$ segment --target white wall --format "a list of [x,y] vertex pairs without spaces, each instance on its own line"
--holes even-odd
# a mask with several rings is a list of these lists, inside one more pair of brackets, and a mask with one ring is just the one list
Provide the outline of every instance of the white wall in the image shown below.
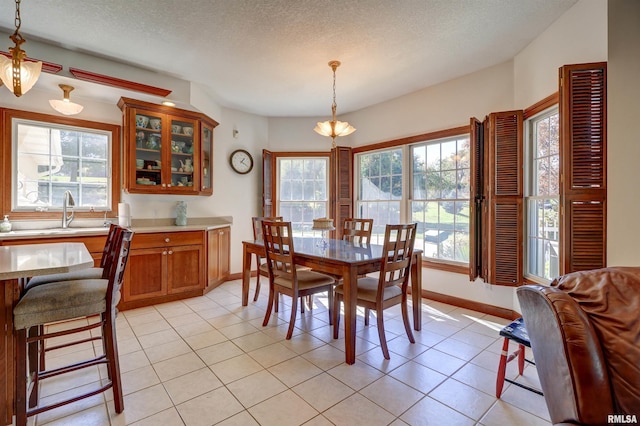
[[607,266],[640,266],[640,251],[637,246],[640,239],[640,201],[638,186],[640,179],[640,138],[637,125],[640,109],[640,2],[633,0],[609,0],[608,5],[609,24],[608,37],[608,106],[607,187]]

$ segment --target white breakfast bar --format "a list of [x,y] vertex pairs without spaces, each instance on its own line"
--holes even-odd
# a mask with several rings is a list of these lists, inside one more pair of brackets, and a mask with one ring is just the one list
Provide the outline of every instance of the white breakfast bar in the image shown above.
[[13,323],[13,308],[19,299],[20,295],[20,280],[40,275],[68,272],[93,266],[94,261],[86,246],[82,243],[47,243],[49,244],[0,245],[0,282],[2,286],[0,290],[0,301],[2,308],[0,312],[0,329],[4,331],[3,336],[0,340],[0,424],[11,424],[14,411],[15,369]]

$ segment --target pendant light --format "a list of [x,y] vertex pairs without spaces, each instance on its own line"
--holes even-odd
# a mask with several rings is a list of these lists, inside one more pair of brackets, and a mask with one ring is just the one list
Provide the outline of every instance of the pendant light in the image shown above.
[[40,75],[42,67],[42,62],[25,61],[26,54],[19,46],[26,41],[19,32],[21,24],[20,9],[20,0],[15,0],[16,6],[15,20],[16,30],[9,38],[15,43],[14,47],[8,48],[12,58],[10,59],[0,54],[0,79],[17,98],[28,91],[33,87]]
[[353,133],[356,129],[347,122],[336,121],[336,111],[337,107],[336,100],[336,69],[341,65],[340,61],[335,60],[328,63],[328,65],[333,69],[333,92],[332,115],[332,120],[330,121],[318,122],[314,129],[318,134],[332,138],[332,148],[336,147],[335,138],[339,136],[345,136]]
[[49,100],[51,107],[60,113],[66,115],[74,115],[79,113],[83,110],[83,106],[79,104],[71,102],[69,96],[70,92],[75,88],[69,85],[61,84],[59,86],[63,91],[63,99],[61,100],[57,99]]

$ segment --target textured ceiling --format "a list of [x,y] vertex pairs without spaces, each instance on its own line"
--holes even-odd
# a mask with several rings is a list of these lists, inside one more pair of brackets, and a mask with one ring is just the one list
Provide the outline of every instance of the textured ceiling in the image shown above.
[[[337,73],[337,94],[338,114],[353,111],[509,60],[578,0],[107,0],[23,0],[21,4],[22,32],[26,39],[41,39],[72,50],[85,51],[202,84],[220,105],[266,116],[320,116],[330,114],[332,77],[327,61],[335,59],[343,62]],[[0,0],[0,28],[13,32],[15,5],[12,0]],[[7,38],[5,46],[0,40],[0,49],[6,50],[11,43]]]

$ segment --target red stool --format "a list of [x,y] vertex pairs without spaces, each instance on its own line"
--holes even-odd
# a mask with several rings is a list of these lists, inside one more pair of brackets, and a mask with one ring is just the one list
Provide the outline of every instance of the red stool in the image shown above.
[[[543,396],[541,391],[510,379],[505,378],[507,364],[516,358],[518,359],[519,376],[523,374],[525,361],[535,366],[535,363],[525,358],[525,347],[531,347],[530,341],[525,327],[523,318],[519,318],[503,328],[499,333],[504,339],[498,370],[496,385],[496,397],[500,399],[505,381]],[[513,353],[509,354],[509,345],[510,339],[517,343],[518,347]]]

